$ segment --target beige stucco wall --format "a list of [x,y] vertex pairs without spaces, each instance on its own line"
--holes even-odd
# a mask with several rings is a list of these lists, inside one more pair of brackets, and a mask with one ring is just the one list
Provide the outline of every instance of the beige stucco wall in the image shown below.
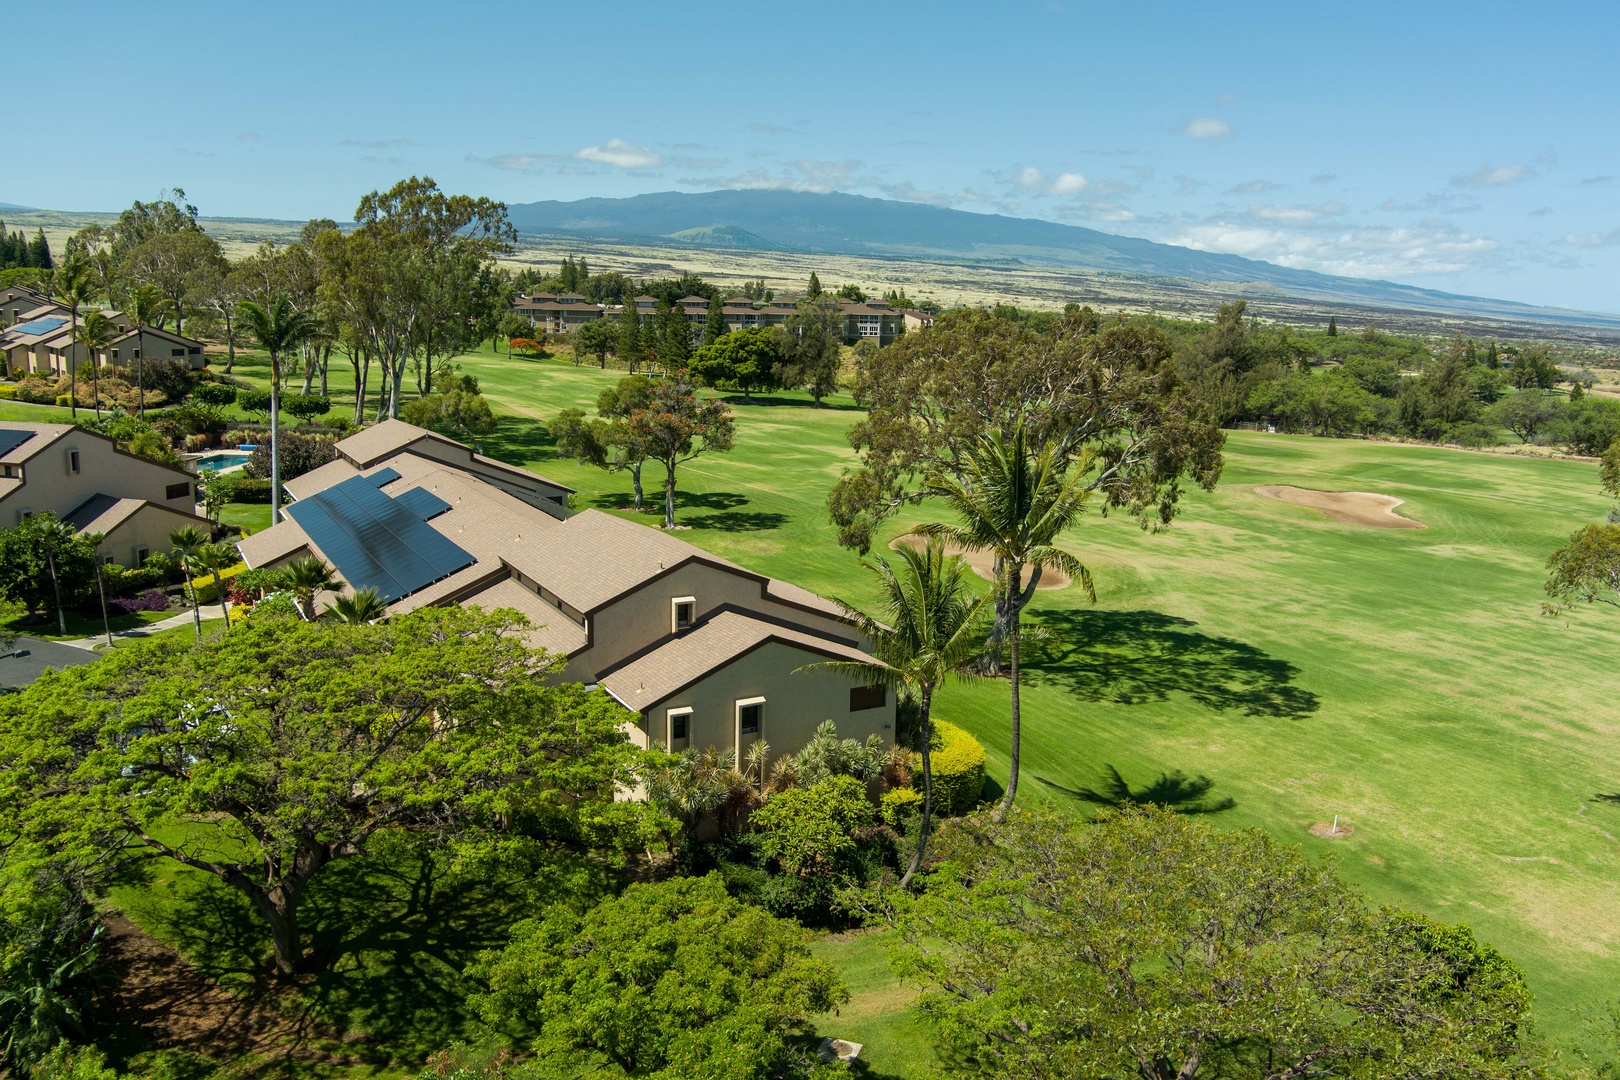
[[[127,338],[119,342],[116,348],[106,351],[103,356],[106,363],[115,366],[124,366],[134,359],[138,348],[140,356],[155,360],[184,360],[194,369],[202,369],[206,364],[206,357],[201,350],[194,354],[189,351],[191,347],[143,328],[136,337]],[[176,349],[181,350],[182,355],[173,355]]]
[[120,565],[131,567],[140,565],[135,553],[144,546],[148,553],[169,552],[174,547],[169,539],[169,533],[191,524],[206,532],[207,524],[189,515],[172,512],[160,506],[145,506],[108,534],[98,549],[99,554],[109,555]]
[[[0,502],[0,528],[8,528],[20,521],[23,510],[39,513],[49,511],[64,518],[98,493],[120,498],[141,498],[190,514],[195,510],[195,478],[131,455],[116,453],[110,440],[83,431],[70,432],[22,463],[24,484]],[[167,485],[187,482],[187,495],[171,499],[165,498]],[[69,471],[68,450],[77,449],[80,454],[80,471],[76,475]]]
[[778,642],[770,642],[643,712],[642,729],[649,744],[666,744],[668,710],[692,707],[687,747],[676,745],[673,749],[737,748],[736,702],[755,697],[765,697],[762,732],[771,759],[800,750],[823,721],[834,720],[840,737],[864,740],[874,734],[891,744],[894,737],[894,694],[890,691],[885,707],[849,712],[849,691],[858,681],[829,672],[799,672],[800,667],[826,661],[824,656]]
[[602,672],[672,632],[671,603],[675,598],[689,596],[695,598],[697,620],[727,604],[768,615],[850,641],[857,637],[850,626],[819,614],[762,599],[760,582],[723,569],[703,564],[689,564],[631,593],[591,617],[593,645],[579,660],[580,671]]

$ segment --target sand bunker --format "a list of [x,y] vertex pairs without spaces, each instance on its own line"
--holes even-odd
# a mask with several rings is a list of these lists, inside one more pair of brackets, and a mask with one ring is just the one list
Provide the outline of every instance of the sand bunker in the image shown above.
[[[967,551],[947,541],[944,546],[946,555],[961,555],[972,570],[982,578],[994,581],[994,555],[986,551]],[[1042,573],[1037,589],[1043,590],[1064,588],[1071,584],[1071,579],[1062,571],[1048,566]],[[897,549],[904,545],[920,551],[926,544],[926,537],[908,534],[895,539],[890,546]],[[1027,567],[1022,574],[1021,586],[1027,586],[1032,571]]]
[[1392,496],[1362,492],[1339,492],[1321,491],[1284,485],[1262,485],[1254,488],[1255,493],[1264,497],[1317,509],[1337,520],[1352,524],[1378,528],[1410,529],[1426,527],[1422,522],[1395,514],[1395,509],[1405,501]]

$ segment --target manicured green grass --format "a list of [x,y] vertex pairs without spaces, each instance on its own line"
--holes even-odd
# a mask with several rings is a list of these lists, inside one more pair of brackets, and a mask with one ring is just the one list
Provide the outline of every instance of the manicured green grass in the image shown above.
[[[1620,643],[1620,618],[1595,609],[1553,619],[1540,614],[1545,557],[1572,530],[1606,512],[1593,465],[1416,447],[1234,432],[1220,488],[1188,495],[1176,526],[1154,535],[1125,519],[1090,514],[1064,543],[1095,572],[1100,602],[1093,608],[1075,588],[1038,593],[1032,615],[1060,634],[1061,646],[1033,664],[1026,696],[1022,798],[1090,810],[1076,795],[1115,767],[1137,788],[1170,770],[1207,775],[1236,806],[1216,816],[1223,827],[1258,826],[1335,860],[1372,898],[1471,925],[1529,972],[1542,1029],[1560,1040],[1571,1035],[1578,1010],[1611,994],[1620,977],[1620,804],[1593,798],[1620,789],[1620,729],[1609,674]],[[738,406],[738,449],[682,466],[678,514],[684,539],[755,569],[861,604],[874,596],[855,555],[838,548],[823,505],[828,486],[854,461],[843,434],[856,415],[847,397],[817,411],[798,393]],[[628,514],[630,478],[558,460],[543,422],[565,407],[592,408],[596,394],[623,374],[485,352],[463,358],[503,422],[482,448],[579,489],[578,505]],[[1316,511],[1261,498],[1251,489],[1265,483],[1394,494],[1426,530],[1381,530],[1339,523]],[[998,783],[1006,778],[1007,686],[997,681],[946,691],[937,710],[984,740]],[[911,1062],[901,1020],[870,1019],[871,1054]],[[855,982],[880,978],[866,949],[855,957],[825,944]],[[1307,827],[1338,815],[1356,831],[1338,842],[1312,838]],[[943,509],[927,507],[892,526],[883,539]],[[661,478],[648,471],[649,502],[656,504]]]
[[916,992],[894,979],[886,947],[889,931],[871,930],[850,934],[829,936],[812,943],[812,953],[838,967],[851,997],[838,1011],[813,1018],[815,1034],[863,1044],[860,1059],[872,1080],[888,1077],[926,1078],[938,1074],[933,1038],[927,1026],[909,1007]]
[[[1620,788],[1620,745],[1608,672],[1620,644],[1620,620],[1599,609],[1551,619],[1541,614],[1545,556],[1572,530],[1606,512],[1593,465],[1397,445],[1234,432],[1218,490],[1188,495],[1176,526],[1156,535],[1121,517],[1090,514],[1064,544],[1095,571],[1100,602],[1093,608],[1076,588],[1039,592],[1032,614],[1059,634],[1063,645],[1033,665],[1026,701],[1022,797],[1090,810],[1073,792],[1098,785],[1110,766],[1138,787],[1169,771],[1208,775],[1236,805],[1218,816],[1223,825],[1264,827],[1286,841],[1335,856],[1343,873],[1375,898],[1471,925],[1529,971],[1547,1031],[1568,1035],[1577,1010],[1620,982],[1620,805],[1593,797]],[[846,398],[815,411],[796,393],[738,407],[738,449],[682,466],[679,515],[684,539],[764,572],[861,604],[874,598],[856,556],[839,548],[823,507],[827,488],[854,459],[843,436],[855,415]],[[629,503],[629,478],[558,460],[541,422],[567,406],[590,408],[596,392],[620,376],[553,362],[464,357],[504,422],[484,448],[579,489],[578,504],[616,511]],[[1425,530],[1384,530],[1338,523],[1317,511],[1258,497],[1252,487],[1267,483],[1394,494]],[[1006,776],[1006,684],[948,689],[938,709],[985,741],[998,780]],[[1338,842],[1312,838],[1307,827],[1339,815],[1356,833]],[[883,539],[942,509],[928,507],[895,524]]]
[[219,516],[219,521],[223,524],[245,529],[250,533],[257,533],[270,527],[270,506],[266,503],[229,503],[224,506]]
[[[0,629],[9,634],[19,634],[47,640],[60,640],[84,638],[103,634],[106,628],[100,616],[88,617],[69,611],[65,614],[66,635],[59,634],[55,611],[49,611],[33,618],[25,613],[14,614],[0,621]],[[166,619],[181,612],[175,609],[161,612],[137,612],[126,614],[111,613],[107,623],[115,633]]]

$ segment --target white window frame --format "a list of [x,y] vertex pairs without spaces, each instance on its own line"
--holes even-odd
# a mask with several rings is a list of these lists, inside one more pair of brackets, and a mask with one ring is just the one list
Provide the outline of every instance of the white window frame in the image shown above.
[[692,716],[694,711],[692,707],[679,707],[666,710],[665,749],[674,752],[673,742],[677,740],[673,733],[675,719],[680,718],[686,719],[686,733],[684,740],[690,745],[692,734]]
[[[670,633],[677,633],[689,629],[696,621],[696,598],[692,596],[672,597],[670,605]],[[678,615],[680,606],[684,604],[691,606],[691,616],[685,627],[680,625]]]
[[734,745],[740,749],[743,732],[741,726],[741,717],[744,709],[753,706],[758,706],[758,725],[754,732],[747,733],[756,741],[763,741],[766,716],[765,711],[766,699],[763,695],[736,700],[734,708]]

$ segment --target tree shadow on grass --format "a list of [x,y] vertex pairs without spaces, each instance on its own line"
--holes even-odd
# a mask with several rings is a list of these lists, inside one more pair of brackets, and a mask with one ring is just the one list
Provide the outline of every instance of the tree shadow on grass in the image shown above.
[[1190,815],[1219,813],[1236,807],[1236,801],[1230,797],[1210,798],[1209,794],[1215,785],[1214,780],[1202,774],[1189,778],[1179,770],[1163,773],[1139,788],[1133,788],[1113,765],[1105,765],[1106,773],[1098,788],[1069,788],[1040,776],[1034,777],[1041,785],[1081,801],[1104,807],[1119,809],[1128,806],[1155,806]]
[[506,462],[536,461],[553,455],[555,443],[545,422],[531,418],[515,416],[501,416],[495,432],[479,438],[478,443],[483,454]]
[[[762,394],[746,398],[739,393],[726,395],[723,399],[728,405],[747,407],[776,407],[814,409],[814,404],[810,399]],[[849,412],[862,411],[862,407],[848,401],[835,401],[824,399],[819,411],[836,412]]]
[[1248,643],[1200,633],[1193,622],[1151,611],[1042,611],[1042,621],[1059,639],[1028,666],[1037,678],[1057,684],[1083,700],[1133,704],[1165,701],[1177,693],[1216,711],[1236,711],[1246,715],[1300,720],[1320,708],[1319,696],[1293,684],[1300,671],[1290,662],[1274,658]]

